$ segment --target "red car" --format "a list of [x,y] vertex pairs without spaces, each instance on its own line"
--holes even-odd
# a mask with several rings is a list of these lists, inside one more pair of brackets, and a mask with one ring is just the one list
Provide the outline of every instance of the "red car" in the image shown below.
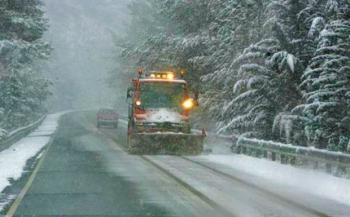
[[100,108],[97,114],[97,128],[101,127],[103,125],[107,125],[112,126],[115,128],[116,128],[118,127],[118,123],[119,115],[115,109],[107,108]]

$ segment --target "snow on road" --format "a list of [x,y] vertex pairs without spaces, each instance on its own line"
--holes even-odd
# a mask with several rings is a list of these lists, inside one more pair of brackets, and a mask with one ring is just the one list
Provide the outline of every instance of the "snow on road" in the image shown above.
[[[40,126],[33,132],[26,137],[22,139],[14,144],[9,148],[1,152],[0,153],[0,192],[4,191],[5,187],[10,186],[10,180],[18,180],[23,173],[26,165],[27,160],[37,155],[42,148],[49,143],[51,137],[56,130],[58,126],[58,121],[61,116],[67,112],[55,113],[57,114],[48,115]],[[0,202],[0,213],[4,207],[7,203],[5,202]]]
[[[292,189],[305,192],[343,204],[350,207],[350,180],[333,176],[322,172],[311,170],[298,168],[288,165],[284,165],[269,161],[265,159],[259,159],[241,155],[207,155],[193,158],[191,159],[206,162],[216,163],[218,166],[222,165],[230,168],[234,173],[243,173],[249,177],[250,181],[259,179],[269,183],[275,186],[284,186],[285,189]],[[244,179],[244,175],[239,177]]]

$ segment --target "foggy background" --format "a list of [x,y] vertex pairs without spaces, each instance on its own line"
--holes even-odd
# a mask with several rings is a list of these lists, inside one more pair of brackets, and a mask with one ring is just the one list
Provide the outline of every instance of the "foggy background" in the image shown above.
[[44,0],[45,6],[46,16],[49,20],[50,26],[43,39],[52,43],[54,50],[50,59],[45,67],[48,71],[48,75],[54,83],[52,87],[53,96],[49,102],[49,107],[52,111],[56,111],[70,109],[93,108],[97,108],[105,106],[116,107],[116,96],[123,93],[116,88],[109,88],[106,83],[108,71],[118,66],[111,60],[113,53],[113,34],[117,35],[121,35],[125,34],[127,24],[129,20],[129,14],[127,6],[132,0]]

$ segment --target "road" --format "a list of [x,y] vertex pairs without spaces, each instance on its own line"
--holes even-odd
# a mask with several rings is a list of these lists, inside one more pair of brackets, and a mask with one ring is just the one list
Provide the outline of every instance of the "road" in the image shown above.
[[180,216],[198,216],[202,217],[219,216],[281,216],[285,217],[300,216],[329,216],[324,213],[258,189],[253,186],[234,179],[224,173],[220,173],[208,167],[184,158],[173,156],[135,156],[127,154],[125,145],[126,137],[126,122],[121,120],[118,129],[99,129],[95,127],[93,116],[89,113],[73,113],[62,117],[59,128],[45,154],[39,169],[32,184],[14,211],[14,216]]

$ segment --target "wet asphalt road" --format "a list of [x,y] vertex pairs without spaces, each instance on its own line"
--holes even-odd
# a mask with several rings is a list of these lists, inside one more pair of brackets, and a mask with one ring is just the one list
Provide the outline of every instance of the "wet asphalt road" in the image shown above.
[[[251,186],[247,183],[233,179],[211,170],[210,168],[223,168],[215,164],[205,167],[176,156],[141,156],[129,155],[126,151],[126,120],[120,120],[118,129],[108,128],[96,128],[95,114],[91,112],[77,112],[62,116],[59,128],[54,136],[53,141],[47,148],[46,154],[31,186],[16,210],[14,216],[141,216],[187,217],[194,216],[202,217],[231,216],[262,216],[274,217],[287,216],[291,217],[308,216],[347,216],[347,208],[335,215],[327,215],[309,210],[274,196]],[[10,189],[11,195],[17,194],[23,183],[19,182],[17,187]],[[324,210],[319,207],[321,203],[317,200],[316,210]],[[288,193],[282,196],[288,197]],[[306,207],[311,205],[307,202]],[[24,177],[23,182],[28,179]]]
[[31,187],[15,212],[15,216],[202,216],[216,216],[217,212],[210,206],[155,168],[143,161],[139,157],[126,154],[122,149],[120,144],[125,144],[125,128],[121,127],[116,130],[104,129],[110,133],[115,133],[115,140],[112,141],[98,131],[93,123],[94,117],[88,113],[75,113],[63,116],[58,130]]

